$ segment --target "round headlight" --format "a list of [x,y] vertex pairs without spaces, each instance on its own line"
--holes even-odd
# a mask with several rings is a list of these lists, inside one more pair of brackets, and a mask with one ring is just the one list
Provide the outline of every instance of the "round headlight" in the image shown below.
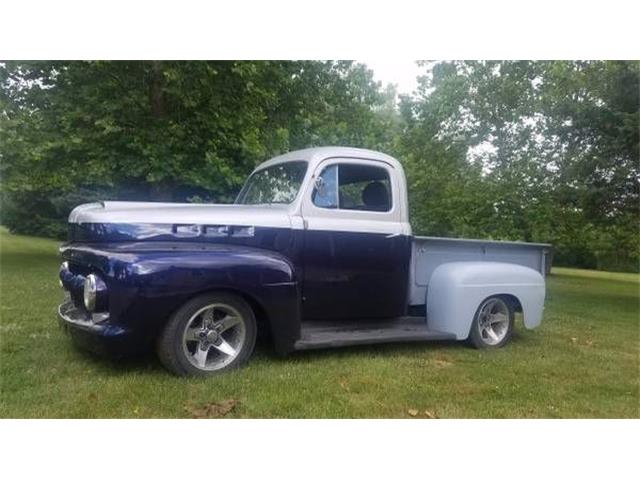
[[97,292],[97,277],[93,274],[89,274],[86,278],[84,284],[84,304],[86,309],[90,312],[95,311]]
[[85,277],[83,294],[84,306],[88,312],[102,312],[107,310],[108,306],[107,286],[100,276],[95,274],[90,274]]

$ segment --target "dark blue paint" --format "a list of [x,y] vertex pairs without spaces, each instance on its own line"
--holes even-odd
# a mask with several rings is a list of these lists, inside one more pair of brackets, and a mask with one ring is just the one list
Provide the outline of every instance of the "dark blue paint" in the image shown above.
[[68,268],[61,267],[59,273],[59,278],[64,289],[69,292],[71,299],[76,307],[83,310],[84,309],[83,294],[85,279],[85,275],[75,275]]
[[236,245],[214,245],[174,244],[165,242],[153,244],[117,244],[67,245],[61,248],[62,257],[69,262],[72,275],[85,275],[92,271],[98,273],[107,285],[109,293],[109,315],[108,324],[119,326],[150,343],[169,315],[190,298],[201,293],[215,289],[232,291],[242,294],[266,313],[272,331],[279,333],[273,336],[277,349],[283,353],[289,350],[299,335],[299,286],[293,265],[287,258],[277,252]]
[[407,236],[395,236],[389,239],[386,234],[326,231],[306,231],[303,258],[304,265],[303,290],[304,299],[303,312],[304,319],[343,320],[362,318],[391,318],[405,315],[407,306],[409,269],[411,250],[411,238]]
[[135,354],[147,348],[148,341],[145,337],[122,327],[108,322],[93,325],[72,323],[67,322],[60,316],[59,321],[63,328],[70,333],[75,343],[86,349],[90,350],[96,353],[114,357],[118,357]]
[[[60,248],[63,258],[69,261],[71,277],[62,279],[74,299],[82,305],[80,284],[88,273],[97,272],[108,286],[109,318],[104,325],[120,328],[121,341],[144,348],[150,346],[166,319],[186,301],[201,293],[217,289],[232,291],[242,295],[267,318],[278,353],[293,351],[295,341],[299,339],[301,320],[308,319],[397,317],[406,314],[411,238],[406,236],[388,238],[383,234],[340,232],[320,232],[256,227],[251,235],[233,234],[233,229],[218,235],[206,235],[206,229],[193,229],[194,236],[190,238],[174,225],[84,224],[71,226],[69,243]],[[92,333],[84,331],[77,334],[85,336]]]
[[296,243],[298,236],[295,231],[287,228],[254,227],[251,235],[249,226],[205,225],[158,224],[102,224],[89,223],[85,224],[69,224],[69,241],[73,243],[111,243],[134,242],[164,242],[181,243],[242,245],[273,250],[292,256],[299,247]]
[[[86,275],[72,273],[71,270],[63,265],[60,269],[59,274],[59,278],[64,289],[69,292],[72,301],[75,306],[82,311],[86,311],[84,304],[84,287]],[[97,276],[97,289],[95,307],[95,312],[105,312],[108,308],[108,296],[107,287],[101,276]]]

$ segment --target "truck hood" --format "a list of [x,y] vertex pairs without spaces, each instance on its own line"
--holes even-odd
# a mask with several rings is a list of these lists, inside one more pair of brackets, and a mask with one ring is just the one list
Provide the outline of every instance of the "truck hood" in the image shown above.
[[246,205],[224,204],[190,204],[170,203],[102,201],[104,202],[89,203],[78,206],[70,214],[68,220],[70,224],[130,224],[231,225],[254,226],[281,228],[290,228],[291,223],[288,211],[288,205]]

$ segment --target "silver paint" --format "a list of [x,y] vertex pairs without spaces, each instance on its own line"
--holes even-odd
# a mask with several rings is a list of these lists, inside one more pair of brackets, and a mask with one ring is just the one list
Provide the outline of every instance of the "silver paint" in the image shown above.
[[541,323],[545,294],[545,282],[543,277],[538,271],[520,265],[494,262],[461,261],[441,264],[434,271],[430,278],[426,301],[427,305],[427,322],[430,329],[454,334],[460,340],[468,338],[474,316],[480,305],[488,298],[495,295],[509,295],[515,297],[522,305],[525,327],[531,329],[536,327]]
[[304,229],[303,206],[309,203],[313,190],[314,178],[325,165],[338,160],[359,163],[374,163],[389,168],[395,207],[392,212],[371,212],[348,210],[334,210],[332,215],[325,215],[321,212],[307,212],[306,221],[313,229],[346,231],[412,234],[408,220],[407,191],[404,171],[399,161],[385,154],[369,150],[343,147],[317,147],[288,153],[274,158],[259,165],[253,172],[287,161],[307,161],[308,168],[297,196],[291,204],[250,205],[204,204],[106,201],[83,204],[75,208],[69,215],[69,223],[125,223],[219,225],[240,225],[260,227]]

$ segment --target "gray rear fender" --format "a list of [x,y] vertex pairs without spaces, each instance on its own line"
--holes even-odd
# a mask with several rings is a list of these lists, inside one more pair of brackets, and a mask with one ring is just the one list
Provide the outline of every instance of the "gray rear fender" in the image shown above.
[[427,321],[430,329],[453,334],[460,340],[467,339],[476,312],[482,301],[489,297],[499,295],[515,297],[522,307],[525,328],[533,329],[541,323],[545,296],[545,280],[538,271],[520,265],[496,262],[449,262],[437,267],[430,278],[427,291]]

